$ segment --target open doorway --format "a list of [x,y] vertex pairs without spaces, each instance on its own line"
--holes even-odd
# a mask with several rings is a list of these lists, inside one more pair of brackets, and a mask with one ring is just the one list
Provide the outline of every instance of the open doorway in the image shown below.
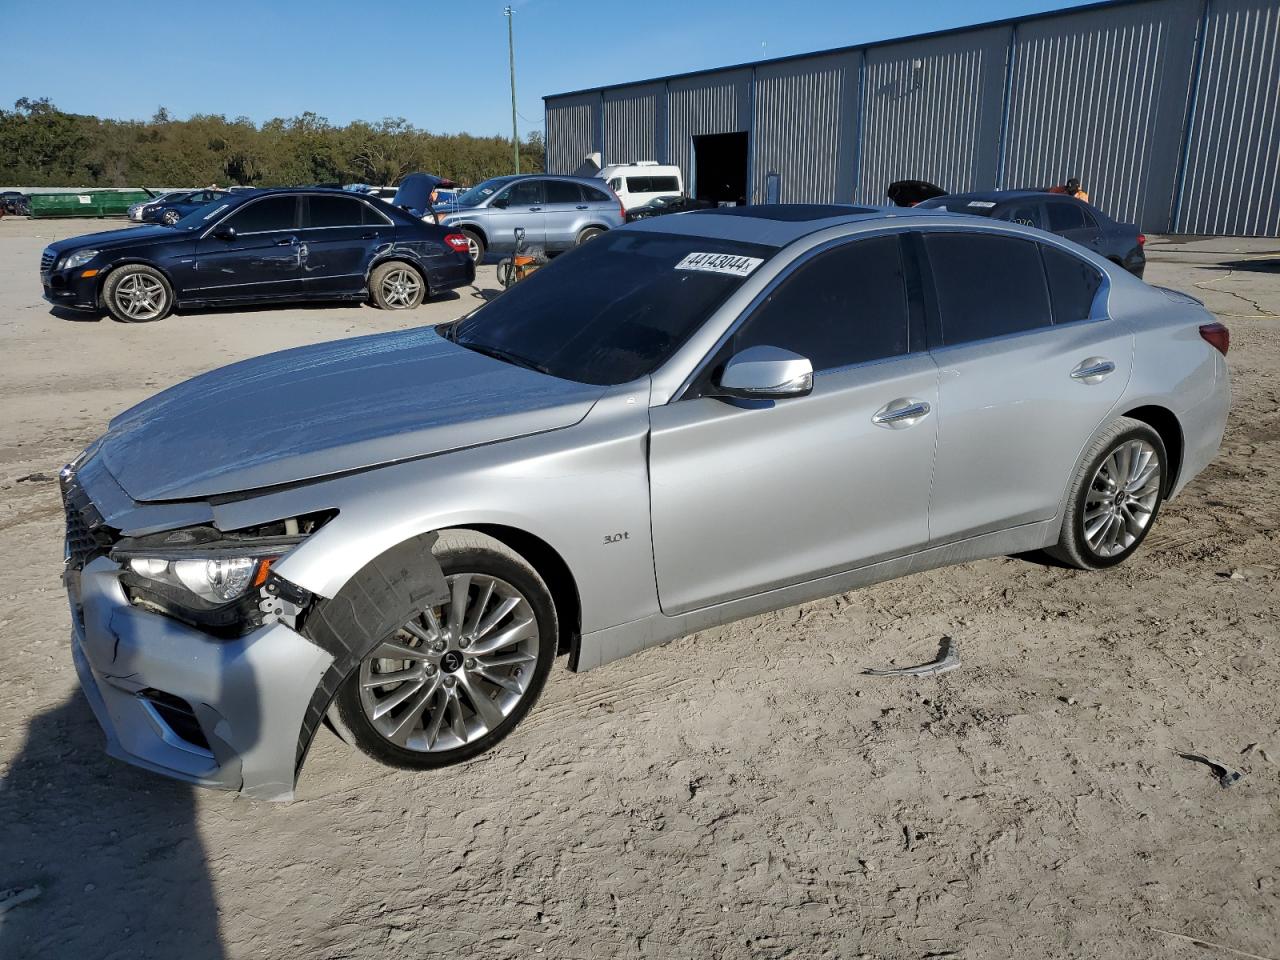
[[720,203],[743,205],[747,202],[748,154],[748,132],[693,136],[694,196],[699,199]]

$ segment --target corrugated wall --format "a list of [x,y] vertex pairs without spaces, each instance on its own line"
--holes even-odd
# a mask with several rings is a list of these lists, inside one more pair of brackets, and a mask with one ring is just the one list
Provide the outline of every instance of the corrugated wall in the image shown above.
[[680,165],[686,187],[692,187],[690,163],[692,136],[708,134],[749,131],[751,122],[751,70],[743,69],[693,77],[673,79],[668,84],[668,123],[667,162]]
[[1092,201],[1112,217],[1140,224],[1146,230],[1161,231],[1168,222],[1200,5],[1198,0],[1167,0],[1157,3],[1135,4],[1034,21],[1017,27],[1003,186],[1014,188],[1053,186],[1074,175],[1080,178]]
[[549,173],[574,174],[588,155],[601,151],[601,99],[599,93],[589,93],[547,100],[545,114],[546,146],[546,168]]
[[1210,0],[1204,46],[1196,90],[1196,109],[1190,133],[1180,210],[1176,214],[1175,230],[1188,233],[1280,236],[1280,5],[1273,0]]
[[859,203],[887,204],[887,184],[900,179],[925,179],[954,192],[991,187],[995,178],[1009,36],[1009,28],[996,28],[867,49],[862,104],[862,135],[860,173],[853,197]]
[[764,202],[766,176],[771,171],[781,174],[781,202],[828,202],[834,197],[849,197],[853,179],[856,136],[856,98],[861,52],[854,52],[760,66],[756,72],[753,107],[752,201]]
[[665,129],[666,95],[665,84],[660,83],[628,87],[610,88],[603,93],[604,133],[603,159],[605,163],[621,163],[646,160],[665,162]]

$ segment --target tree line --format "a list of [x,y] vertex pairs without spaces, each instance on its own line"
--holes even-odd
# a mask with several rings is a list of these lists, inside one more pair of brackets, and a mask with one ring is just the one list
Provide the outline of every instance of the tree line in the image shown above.
[[[245,117],[229,119],[221,115],[196,115],[184,120],[171,118],[162,106],[150,120],[116,120],[63,112],[47,99],[19,99],[11,110],[0,109],[0,185],[81,187],[203,186],[208,184],[262,186],[358,182],[391,186],[407,173],[421,170],[471,185],[492,176],[513,173],[512,141],[505,138],[434,134],[398,117],[338,126],[310,111],[293,118],[276,118],[257,125]],[[520,144],[520,171],[542,171],[546,154],[540,134],[535,132]]]

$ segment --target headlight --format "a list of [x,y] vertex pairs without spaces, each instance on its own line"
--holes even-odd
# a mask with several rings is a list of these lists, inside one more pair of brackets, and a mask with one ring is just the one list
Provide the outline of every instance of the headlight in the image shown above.
[[260,578],[264,579],[271,559],[240,557],[217,557],[172,560],[160,558],[133,558],[128,561],[130,570],[143,579],[157,583],[184,589],[210,604],[222,604],[238,599]]
[[83,265],[89,262],[98,255],[100,251],[95,249],[88,249],[74,252],[66,256],[61,263],[61,269],[72,269]]

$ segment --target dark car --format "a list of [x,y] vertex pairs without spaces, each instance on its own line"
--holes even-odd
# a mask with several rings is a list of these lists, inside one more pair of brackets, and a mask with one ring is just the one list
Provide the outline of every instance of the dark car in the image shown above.
[[1112,220],[1094,206],[1069,196],[1029,190],[1012,190],[951,194],[925,199],[914,205],[921,209],[940,208],[955,213],[985,216],[1038,228],[1073,241],[1095,252],[1141,278],[1145,270],[1144,236],[1135,225]]
[[685,196],[667,196],[656,198],[641,206],[632,209],[627,212],[627,222],[633,222],[658,216],[686,211],[712,208],[717,206],[716,202]]
[[183,218],[201,208],[222,199],[228,195],[227,191],[210,189],[168,194],[143,206],[140,211],[139,218],[142,222],[161,223],[168,225],[173,225]]
[[118,321],[137,322],[159,320],[175,307],[271,301],[370,300],[383,309],[412,309],[429,296],[472,282],[475,272],[464,236],[420,220],[387,203],[341,191],[292,188],[226,196],[221,203],[201,208],[170,227],[143,226],[57,241],[45,249],[39,264],[45,299],[58,306],[95,311],[105,307]]
[[8,190],[0,193],[0,216],[7,215],[29,215],[29,198],[19,191]]

